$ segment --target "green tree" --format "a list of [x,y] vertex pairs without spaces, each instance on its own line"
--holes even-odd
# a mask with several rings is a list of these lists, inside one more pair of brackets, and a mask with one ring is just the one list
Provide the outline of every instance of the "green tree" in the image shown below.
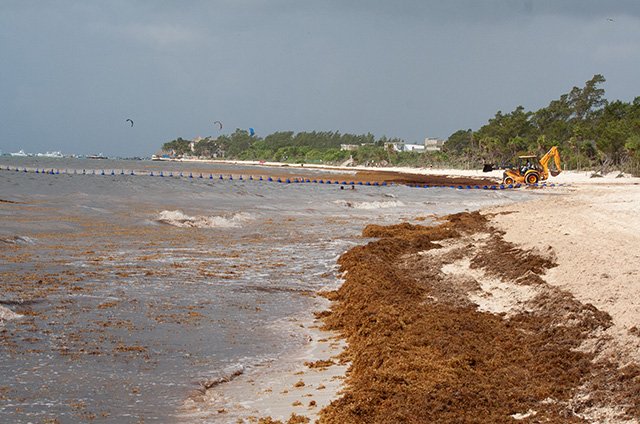
[[607,103],[606,99],[604,98],[605,90],[597,86],[603,83],[607,80],[601,75],[596,73],[590,80],[586,82],[583,88],[574,87],[569,94],[567,99],[575,120],[592,120]]
[[628,134],[622,121],[610,121],[602,130],[596,143],[597,148],[604,154],[605,159],[614,164],[620,164],[621,154],[628,138]]
[[176,156],[182,156],[188,153],[191,153],[190,142],[192,141],[183,139],[179,136],[178,138],[169,142],[163,144],[162,149],[168,152],[172,152]]
[[443,151],[455,154],[456,155],[461,155],[466,152],[473,148],[472,144],[473,138],[473,131],[470,129],[466,130],[459,130],[450,135],[443,145]]

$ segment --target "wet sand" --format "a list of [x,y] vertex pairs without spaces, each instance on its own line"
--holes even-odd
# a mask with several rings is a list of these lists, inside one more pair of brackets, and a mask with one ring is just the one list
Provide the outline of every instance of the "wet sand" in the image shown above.
[[[350,183],[383,183],[392,184],[443,186],[455,186],[493,185],[501,183],[500,179],[488,176],[464,176],[425,174],[419,174],[401,171],[381,170],[349,171],[344,169],[330,172],[320,170],[311,175],[304,168],[281,170],[275,168],[259,169],[253,174],[254,178],[258,176],[295,180],[304,180],[309,178],[326,181]],[[208,175],[208,171],[196,168],[194,174]],[[233,177],[239,178],[239,174]]]
[[255,368],[249,373],[242,372],[228,381],[194,393],[183,405],[181,422],[187,423],[194,422],[225,423],[230,422],[268,423],[273,422],[307,422],[318,419],[318,413],[330,404],[342,388],[349,363],[340,358],[346,343],[334,333],[320,330],[321,320],[317,318],[310,322],[296,321],[300,332],[304,334],[307,342],[303,349],[293,352],[277,361],[272,361]]
[[[332,302],[330,309],[320,314],[327,330],[341,335],[347,343],[339,358],[350,364],[342,390],[334,395],[334,400],[317,415],[320,423],[469,422],[640,423],[640,286],[638,276],[640,241],[640,186],[637,179],[578,184],[548,193],[533,201],[448,216],[432,227],[405,223],[391,226],[368,225],[362,234],[376,240],[348,251],[338,260],[345,280],[340,289],[323,294]],[[282,422],[307,422],[303,414],[278,419]],[[265,413],[258,422],[279,422]]]
[[399,167],[395,168],[355,167],[342,167],[338,166],[289,164],[274,162],[262,163],[253,161],[193,160],[177,160],[177,162],[194,163],[193,172],[198,173],[208,174],[210,169],[196,167],[198,163],[217,164],[215,163],[249,166],[255,166],[255,172],[253,176],[261,176],[276,178],[304,179],[310,177],[309,171],[313,170],[313,178],[335,181],[371,183],[420,184],[427,184],[432,186],[485,185],[493,185],[500,182],[502,177],[502,170],[487,174],[480,171],[461,172],[457,170],[439,170],[420,168]]

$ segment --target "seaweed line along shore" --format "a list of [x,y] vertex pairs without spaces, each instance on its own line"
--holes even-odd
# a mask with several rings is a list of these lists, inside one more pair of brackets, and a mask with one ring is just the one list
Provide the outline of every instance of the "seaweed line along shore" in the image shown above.
[[[1,298],[0,420],[14,422],[180,422],[191,423],[262,422],[461,422],[504,422],[546,419],[556,422],[634,422],[638,413],[638,290],[635,252],[638,246],[638,179],[608,177],[590,181],[582,175],[562,174],[555,190],[453,190],[446,188],[419,190],[399,183],[384,187],[358,186],[354,191],[320,184],[253,184],[246,181],[107,175],[93,178],[80,175],[1,172],[0,213],[6,218],[0,228]],[[237,172],[238,165],[202,164],[203,168]],[[325,170],[280,170],[314,178]],[[64,159],[63,167],[82,167],[80,160]],[[173,172],[185,172],[191,164],[174,163]],[[392,174],[400,182],[409,183],[416,177]],[[390,174],[380,173],[366,178],[386,180]]]
[[[535,200],[442,217],[435,225],[398,224],[385,226],[367,225],[362,236],[376,239],[367,245],[354,247],[338,259],[344,280],[340,288],[319,293],[332,302],[327,310],[317,313],[315,325],[323,322],[324,341],[340,347],[319,356],[306,356],[275,380],[253,380],[253,397],[242,406],[261,406],[244,415],[249,422],[387,423],[392,422],[578,422],[636,423],[640,416],[640,309],[637,262],[640,243],[640,185],[636,178],[621,181],[610,180],[576,186]],[[337,380],[344,371],[345,382],[327,394],[324,382]]]

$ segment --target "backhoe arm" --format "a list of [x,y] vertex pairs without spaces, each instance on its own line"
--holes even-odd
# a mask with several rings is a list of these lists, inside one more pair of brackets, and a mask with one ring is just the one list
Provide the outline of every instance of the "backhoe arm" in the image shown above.
[[559,153],[557,147],[553,146],[540,160],[540,164],[543,170],[544,178],[542,179],[547,179],[549,175],[549,170],[548,165],[551,158],[553,158],[557,172],[551,174],[555,176],[561,172],[561,162]]

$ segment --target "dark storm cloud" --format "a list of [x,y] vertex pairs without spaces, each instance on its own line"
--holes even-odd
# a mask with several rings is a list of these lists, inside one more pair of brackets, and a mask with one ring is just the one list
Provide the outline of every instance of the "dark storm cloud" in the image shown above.
[[[279,130],[339,130],[345,132],[368,132],[419,141],[426,136],[446,137],[459,128],[479,127],[498,110],[508,111],[521,104],[530,109],[540,107],[599,72],[606,76],[607,97],[628,99],[640,94],[640,84],[632,71],[640,65],[640,1],[538,1],[534,0],[382,1],[227,0],[223,1],[0,2],[0,50],[4,55],[0,75],[0,150],[57,150],[84,153],[150,154],[170,138],[212,134],[214,120],[224,120],[226,129],[255,127],[260,135]],[[132,128],[124,122],[130,116],[137,124]]]

